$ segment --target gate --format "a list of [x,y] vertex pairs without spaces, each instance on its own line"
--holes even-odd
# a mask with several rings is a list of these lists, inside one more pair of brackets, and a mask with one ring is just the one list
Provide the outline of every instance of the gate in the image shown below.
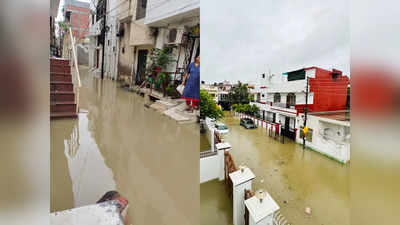
[[[244,198],[246,200],[254,196],[254,192],[250,190],[245,189]],[[245,208],[245,225],[249,225],[249,212],[246,206]]]
[[229,176],[229,174],[238,170],[238,169],[234,161],[232,156],[229,152],[225,152],[225,182],[228,194],[231,199],[233,199],[233,184]]

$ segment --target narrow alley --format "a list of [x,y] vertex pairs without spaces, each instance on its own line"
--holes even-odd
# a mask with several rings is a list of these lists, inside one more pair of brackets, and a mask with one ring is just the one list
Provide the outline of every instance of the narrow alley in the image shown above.
[[[157,112],[153,109],[144,107],[144,98],[134,93],[125,90],[119,87],[117,82],[105,79],[103,81],[89,74],[87,67],[81,66],[80,71],[82,82],[82,86],[79,91],[79,111],[77,119],[51,120],[51,212],[68,209],[85,205],[93,204],[107,191],[116,190],[129,200],[128,218],[129,224],[166,224],[169,218],[176,218],[182,224],[194,224],[201,219],[186,216],[200,211],[198,203],[199,189],[199,185],[190,185],[196,188],[189,188],[181,184],[183,179],[188,183],[197,184],[199,179],[199,165],[192,165],[198,158],[198,151],[193,151],[193,146],[199,146],[198,124],[179,124],[174,120]],[[178,175],[171,177],[171,172]],[[175,164],[169,162],[181,161]]]

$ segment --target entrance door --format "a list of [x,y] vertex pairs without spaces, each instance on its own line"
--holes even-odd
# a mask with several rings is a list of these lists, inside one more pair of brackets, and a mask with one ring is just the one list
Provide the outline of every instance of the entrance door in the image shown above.
[[136,78],[136,82],[135,80],[136,85],[139,85],[144,81],[145,77],[146,64],[148,52],[148,50],[139,50],[138,53],[137,69]]
[[96,68],[99,68],[99,49],[96,49]]
[[288,136],[289,130],[290,117],[285,116],[287,117],[285,117],[285,122],[284,126],[285,132],[286,135],[284,136]]

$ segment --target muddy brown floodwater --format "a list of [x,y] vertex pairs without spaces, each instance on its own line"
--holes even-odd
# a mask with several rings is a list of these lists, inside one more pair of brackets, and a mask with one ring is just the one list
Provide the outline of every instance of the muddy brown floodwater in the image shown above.
[[211,150],[211,146],[207,138],[207,135],[209,135],[209,133],[201,133],[200,136],[200,151],[204,151]]
[[52,212],[95,203],[104,193],[110,190],[116,190],[129,200],[129,209],[128,214],[129,224],[198,224],[199,219],[199,150],[195,146],[199,146],[199,129],[197,124],[179,124],[175,121],[151,109],[144,107],[144,98],[118,87],[118,83],[110,80],[103,81],[88,74],[88,68],[80,67],[82,86],[80,90],[80,111],[78,119],[51,120],[51,202],[50,207]]
[[[251,130],[247,130],[239,125],[239,119],[233,117],[228,112],[223,122],[229,127],[230,131],[225,140],[231,144],[232,148],[231,152],[237,165],[244,164],[250,168],[257,177],[253,182],[253,190],[263,189],[269,192],[281,208],[281,211],[288,221],[295,225],[350,225],[349,178],[349,165],[343,165],[320,154],[309,150],[302,150],[302,146],[290,141],[286,140],[284,144],[272,138],[268,137],[265,129],[260,128]],[[215,217],[209,220],[215,220],[227,214],[226,210],[217,210],[211,216]],[[215,182],[207,185],[201,184],[201,194],[206,194],[210,186],[219,187]],[[201,209],[205,211],[208,205],[217,205],[212,201],[202,201],[206,198],[201,197]],[[219,204],[229,206],[231,199],[227,198],[223,198]],[[312,211],[312,215],[308,217],[305,213],[305,207],[311,207]],[[231,222],[219,223],[220,225],[231,224]]]

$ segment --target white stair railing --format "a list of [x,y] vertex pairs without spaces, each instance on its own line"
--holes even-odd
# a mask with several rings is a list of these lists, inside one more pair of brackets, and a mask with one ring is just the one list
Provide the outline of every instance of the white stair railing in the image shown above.
[[71,42],[71,46],[73,54],[73,63],[75,67],[76,71],[76,76],[78,83],[78,87],[81,87],[80,73],[79,72],[78,63],[77,59],[76,48],[75,37],[73,37],[72,32],[72,30],[70,26],[69,30]]
[[72,55],[73,56],[69,55],[70,61],[72,61],[73,64],[72,64],[75,68],[76,74],[75,72],[75,76],[77,83],[78,88],[75,87],[75,85],[74,85],[75,95],[76,109],[76,113],[80,112],[79,111],[79,89],[81,86],[80,72],[79,72],[77,56],[76,50],[77,48],[75,38],[72,33],[72,30],[70,26],[69,28],[70,40],[72,51]]

